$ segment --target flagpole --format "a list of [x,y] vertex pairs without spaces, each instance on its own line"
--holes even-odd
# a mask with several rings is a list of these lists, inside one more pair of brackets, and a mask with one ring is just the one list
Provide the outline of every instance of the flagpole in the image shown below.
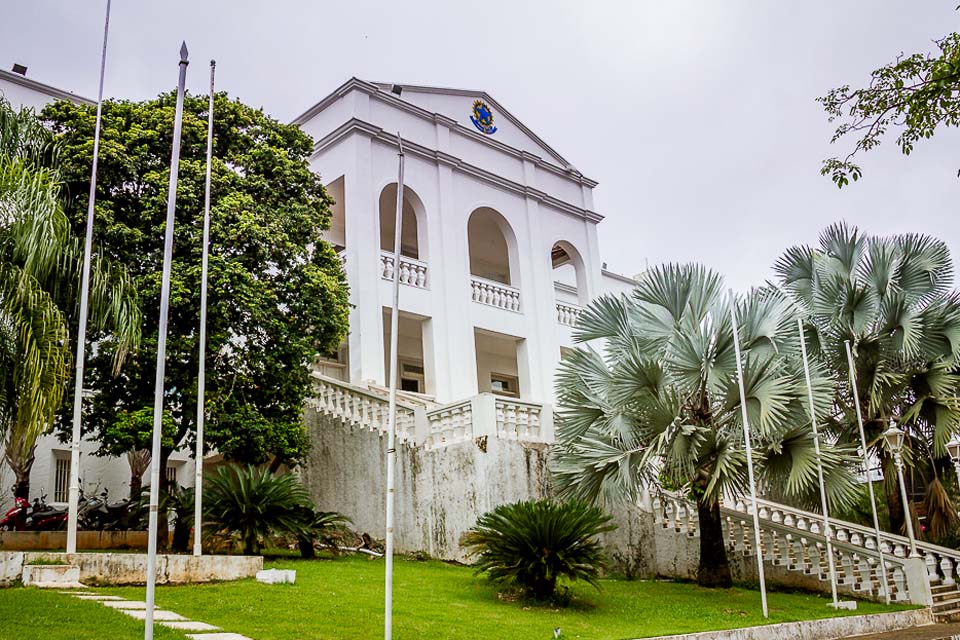
[[152,640],[156,574],[156,556],[161,453],[161,438],[164,392],[166,348],[169,306],[172,255],[174,232],[176,196],[179,163],[185,80],[188,63],[188,51],[184,41],[180,49],[179,75],[173,136],[165,230],[158,339],[151,458],[151,472],[148,539],[148,554],[146,584],[145,640]]
[[399,322],[399,276],[400,272],[404,179],[404,155],[401,138],[398,131],[398,179],[394,239],[394,263],[392,288],[390,351],[388,425],[387,464],[386,522],[385,549],[385,607],[384,636],[385,640],[391,640],[392,636],[393,558],[394,546],[394,524],[396,437],[395,433],[397,380],[397,357]]
[[76,542],[78,526],[79,476],[82,406],[86,331],[88,319],[90,269],[91,258],[97,175],[102,112],[103,90],[107,49],[111,0],[107,0],[100,69],[96,115],[92,166],[88,202],[81,284],[81,293],[77,341],[77,354],[75,364],[75,387],[74,391],[71,448],[70,476],[68,500],[68,519],[66,553],[76,553]]
[[740,396],[745,448],[747,459],[748,476],[751,504],[753,512],[753,523],[758,574],[761,593],[762,612],[764,618],[768,618],[768,608],[760,530],[759,525],[759,514],[757,502],[752,449],[743,372],[736,313],[736,298],[731,290],[730,295],[730,308]]
[[825,537],[832,596],[831,606],[835,609],[841,607],[838,598],[837,589],[835,559],[833,554],[832,533],[829,522],[828,505],[825,486],[819,434],[807,352],[802,318],[798,317],[797,323],[808,396],[810,415],[814,440],[814,446],[817,463],[818,478],[823,520],[824,535]]
[[208,252],[210,224],[211,178],[214,108],[214,82],[216,61],[210,60],[210,90],[208,110],[208,129],[203,236],[201,284],[201,296],[197,408],[196,431],[195,473],[194,496],[195,502],[193,555],[197,557],[202,556],[202,494],[205,408],[205,366],[207,307]]
[[870,471],[870,467],[856,378],[853,354],[849,341],[845,341],[845,346],[849,370],[849,378],[856,411],[861,446],[860,450],[863,460],[864,468],[867,478],[867,483],[872,515],[881,572],[881,577],[880,581],[886,604],[890,604],[890,595],[887,582],[886,565],[882,545],[883,547],[873,486]]

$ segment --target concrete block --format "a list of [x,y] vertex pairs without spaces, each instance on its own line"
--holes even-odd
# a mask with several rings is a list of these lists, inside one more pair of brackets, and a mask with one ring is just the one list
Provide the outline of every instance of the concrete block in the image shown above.
[[118,596],[91,594],[84,593],[80,594],[70,594],[75,596],[77,598],[83,600],[99,601],[105,603],[108,601],[123,601],[123,599]]
[[270,569],[256,572],[256,581],[266,584],[294,584],[296,579],[296,570],[291,570]]
[[25,586],[55,585],[60,586],[68,584],[76,584],[80,582],[80,571],[78,567],[66,564],[62,565],[34,565],[26,564],[23,566],[22,581]]
[[146,602],[142,601],[135,601],[120,600],[116,601],[102,602],[101,604],[111,608],[125,610],[142,610],[146,609]]
[[[153,619],[156,621],[183,621],[188,620],[184,617],[171,611],[156,609],[153,613]],[[120,612],[139,620],[145,620],[147,611],[143,610],[121,609]]]
[[[204,632],[215,631],[220,631],[220,628],[209,624],[197,621],[160,621],[159,624],[169,628],[185,631],[200,631]],[[209,636],[200,636],[204,638]]]

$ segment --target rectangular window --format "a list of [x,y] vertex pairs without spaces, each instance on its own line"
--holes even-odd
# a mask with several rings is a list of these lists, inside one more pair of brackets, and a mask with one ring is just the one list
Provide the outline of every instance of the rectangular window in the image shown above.
[[67,502],[69,498],[70,458],[61,458],[57,457],[55,461],[54,494],[53,499],[54,502]]
[[491,373],[491,392],[497,395],[512,397],[519,397],[518,388],[519,390],[518,379],[515,377],[502,374]]
[[168,483],[169,488],[173,489],[177,487],[178,477],[178,466],[168,465],[166,468],[165,476]]

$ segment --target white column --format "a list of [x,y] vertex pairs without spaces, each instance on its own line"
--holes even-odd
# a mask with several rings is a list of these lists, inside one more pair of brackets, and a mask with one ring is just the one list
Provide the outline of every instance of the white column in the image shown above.
[[[437,168],[439,216],[432,217],[429,232],[438,240],[430,242],[433,304],[432,334],[434,347],[433,361],[436,373],[436,394],[439,401],[446,402],[474,396],[477,392],[476,353],[473,325],[470,321],[471,297],[467,227],[469,211],[458,211],[455,199],[453,167],[440,161]],[[444,150],[449,129],[438,123],[438,136],[440,151]],[[440,132],[440,127],[448,133]]]
[[380,275],[379,270],[380,253],[379,240],[379,198],[372,181],[372,140],[364,135],[355,135],[352,140],[354,157],[344,179],[345,211],[346,268],[352,306],[349,316],[350,329],[348,339],[349,344],[350,382],[355,383],[371,380],[385,385],[382,311],[379,296]]
[[553,272],[550,257],[550,246],[545,247],[541,234],[534,231],[539,229],[539,202],[528,195],[525,199],[525,223],[522,229],[517,229],[521,271],[521,306],[524,317],[524,342],[518,350],[518,370],[522,373],[527,367],[529,382],[527,386],[521,380],[521,397],[538,402],[553,402],[553,373],[559,358],[559,342],[557,334]]

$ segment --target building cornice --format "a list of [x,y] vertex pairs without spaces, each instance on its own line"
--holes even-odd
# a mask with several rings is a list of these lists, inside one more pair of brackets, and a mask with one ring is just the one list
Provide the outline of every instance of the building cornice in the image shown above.
[[[466,162],[460,158],[451,154],[429,148],[404,138],[403,147],[405,152],[435,162],[449,166],[464,174],[525,197],[529,197],[564,212],[597,224],[603,220],[603,216],[595,211],[576,206],[530,186],[524,185]],[[314,156],[334,145],[353,133],[367,136],[383,144],[393,147],[398,147],[398,138],[397,134],[387,132],[382,128],[357,118],[352,118],[317,142],[314,148]]]
[[352,90],[360,91],[386,104],[426,121],[442,124],[460,135],[487,146],[520,160],[527,160],[535,164],[537,168],[590,188],[596,187],[599,183],[588,178],[574,168],[548,145],[516,119],[485,92],[471,92],[462,90],[427,88],[408,85],[402,85],[414,92],[445,93],[468,96],[481,96],[502,113],[508,120],[550,152],[553,157],[567,168],[559,167],[530,152],[518,149],[463,126],[455,120],[442,114],[431,112],[402,99],[383,89],[380,85],[355,78],[351,78],[322,100],[293,120],[291,124],[302,125]]
[[67,100],[76,103],[91,105],[95,105],[96,102],[87,98],[26,77],[22,75],[8,71],[0,70],[0,80],[7,81],[44,94],[57,99]]
[[613,272],[609,271],[605,269],[601,269],[601,276],[606,277],[634,285],[638,284],[638,280],[634,278]]

